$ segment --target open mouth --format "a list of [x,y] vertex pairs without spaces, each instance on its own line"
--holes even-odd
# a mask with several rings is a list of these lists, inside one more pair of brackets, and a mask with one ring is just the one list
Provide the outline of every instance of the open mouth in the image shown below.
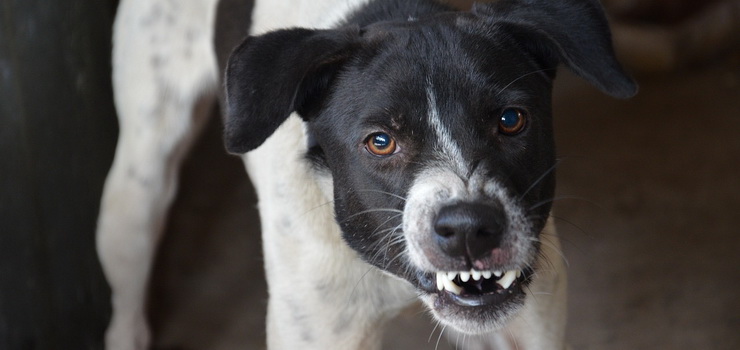
[[523,293],[521,287],[529,274],[528,270],[488,271],[483,271],[469,270],[471,271],[449,272],[437,272],[436,277],[437,289],[443,296],[447,296],[456,304],[463,306],[480,306],[501,303],[511,296]]

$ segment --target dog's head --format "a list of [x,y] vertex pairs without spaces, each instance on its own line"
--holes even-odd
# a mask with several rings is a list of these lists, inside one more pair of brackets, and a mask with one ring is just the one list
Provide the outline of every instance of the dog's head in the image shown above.
[[492,4],[476,5],[471,12],[444,12],[400,20],[326,30],[288,29],[246,39],[231,55],[226,74],[228,112],[226,130],[227,149],[240,154],[260,146],[293,111],[306,121],[312,142],[307,148],[307,159],[315,163],[317,171],[332,177],[335,214],[346,242],[367,261],[412,283],[439,320],[469,334],[497,328],[525,302],[523,287],[532,280],[540,247],[540,234],[549,215],[554,188],[555,155],[551,119],[551,87],[557,65],[562,63],[609,95],[631,97],[637,88],[614,58],[608,26],[601,9],[595,1],[500,0]]

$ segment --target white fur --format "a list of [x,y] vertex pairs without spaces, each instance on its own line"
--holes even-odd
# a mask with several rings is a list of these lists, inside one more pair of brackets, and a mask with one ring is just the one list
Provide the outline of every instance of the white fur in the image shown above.
[[[270,298],[267,324],[268,346],[272,349],[322,348],[351,349],[379,349],[381,325],[414,299],[413,288],[406,282],[389,276],[363,262],[342,240],[339,228],[334,220],[330,179],[317,177],[305,162],[301,161],[307,142],[302,123],[297,116],[291,116],[261,147],[243,156],[251,180],[257,190],[263,234],[263,245]],[[364,4],[366,0],[308,0],[257,2],[253,18],[256,33],[275,28],[298,26],[326,28],[340,20],[341,15]],[[326,319],[342,320],[342,324],[326,325]],[[325,295],[327,289],[318,289],[316,283],[323,283],[333,294]],[[295,320],[295,314],[303,315],[302,320]],[[383,293],[367,293],[379,289]]]
[[443,123],[439,114],[439,110],[437,106],[435,92],[431,82],[428,82],[426,91],[427,97],[429,122],[433,127],[438,139],[438,145],[440,145],[440,154],[444,154],[449,162],[454,165],[457,172],[462,174],[465,173],[468,167],[459,146],[455,141],[447,127]]
[[[146,283],[167,212],[177,187],[177,172],[183,157],[202,125],[212,102],[217,79],[217,70],[212,41],[216,0],[121,0],[114,28],[113,81],[120,126],[120,136],[113,166],[106,181],[97,232],[99,256],[113,292],[114,315],[106,336],[107,349],[136,350],[149,348],[150,337],[144,314]],[[300,120],[293,115],[258,149],[244,156],[249,175],[258,192],[269,293],[267,329],[268,345],[271,349],[333,348],[338,349],[378,349],[380,344],[382,324],[414,299],[415,292],[409,283],[384,273],[365,263],[343,241],[333,216],[331,179],[315,175],[300,158],[307,145]],[[516,338],[520,348],[546,349],[545,344],[561,343],[564,305],[552,301],[561,300],[565,289],[564,275],[553,274],[554,278],[539,278],[533,285],[534,294],[519,317],[506,330]],[[257,2],[253,17],[254,33],[291,26],[327,27],[367,0],[271,0]],[[472,345],[501,341],[502,336],[498,334],[465,342]],[[546,254],[560,272],[559,257]],[[549,228],[553,243],[557,245],[554,232]],[[556,315],[555,319],[545,319],[543,315]]]
[[[307,163],[301,160],[306,144],[300,119],[294,116],[287,121],[260,147],[244,156],[250,177],[257,191],[263,235],[263,245],[270,300],[268,306],[267,334],[269,347],[274,349],[313,348],[332,348],[353,349],[377,348],[380,344],[379,326],[414,299],[412,285],[382,273],[364,262],[342,241],[340,231],[333,216],[332,194],[321,189],[332,189],[319,183],[329,179],[317,179]],[[327,324],[325,320],[341,320],[340,324]]]
[[443,266],[436,266],[426,259],[428,255],[420,243],[425,241],[424,236],[430,232],[434,232],[433,223],[438,212],[444,206],[459,202],[471,202],[485,198],[498,200],[503,206],[508,222],[507,233],[517,237],[511,240],[516,242],[518,255],[514,256],[510,266],[501,266],[503,270],[522,268],[534,261],[533,244],[522,234],[530,231],[530,223],[526,219],[523,208],[519,207],[503,187],[495,179],[485,178],[480,171],[476,171],[468,178],[451,170],[443,164],[433,164],[419,174],[415,180],[408,194],[403,217],[403,231],[406,236],[408,260],[418,268],[426,272],[446,271]]
[[114,97],[119,120],[120,132],[115,158],[105,185],[97,231],[97,246],[103,268],[112,290],[113,317],[106,335],[107,348],[118,350],[144,349],[148,347],[150,337],[144,313],[144,304],[147,282],[167,211],[177,189],[177,171],[184,155],[203,124],[213,102],[213,93],[217,80],[215,55],[212,46],[212,37],[216,0],[182,1],[121,0],[114,27],[113,72]]

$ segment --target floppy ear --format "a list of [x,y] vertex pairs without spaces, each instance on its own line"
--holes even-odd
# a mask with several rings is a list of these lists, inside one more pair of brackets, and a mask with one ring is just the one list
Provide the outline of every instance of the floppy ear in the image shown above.
[[349,56],[359,41],[359,28],[345,28],[333,30],[285,29],[254,37],[248,37],[232,53],[227,64],[225,75],[226,101],[225,141],[227,150],[233,153],[245,153],[259,146],[296,110],[305,117],[324,95],[332,78],[341,65]]
[[489,23],[503,25],[535,55],[545,61],[550,61],[554,69],[558,62],[562,62],[575,73],[591,83],[605,93],[618,98],[627,98],[636,94],[637,86],[630,76],[626,73],[616,59],[612,45],[610,29],[602,8],[597,0],[499,0],[489,4],[476,4],[473,9],[474,13],[486,19]]

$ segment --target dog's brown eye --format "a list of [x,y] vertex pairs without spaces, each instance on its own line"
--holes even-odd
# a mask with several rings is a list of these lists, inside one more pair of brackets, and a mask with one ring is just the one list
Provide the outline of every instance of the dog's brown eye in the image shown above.
[[366,149],[372,154],[378,156],[387,156],[393,154],[397,148],[395,140],[391,136],[386,133],[380,132],[372,134],[367,140],[366,143]]
[[517,134],[523,130],[526,124],[526,116],[523,110],[513,108],[505,108],[501,114],[499,121],[499,129],[502,134],[509,135],[513,135]]

